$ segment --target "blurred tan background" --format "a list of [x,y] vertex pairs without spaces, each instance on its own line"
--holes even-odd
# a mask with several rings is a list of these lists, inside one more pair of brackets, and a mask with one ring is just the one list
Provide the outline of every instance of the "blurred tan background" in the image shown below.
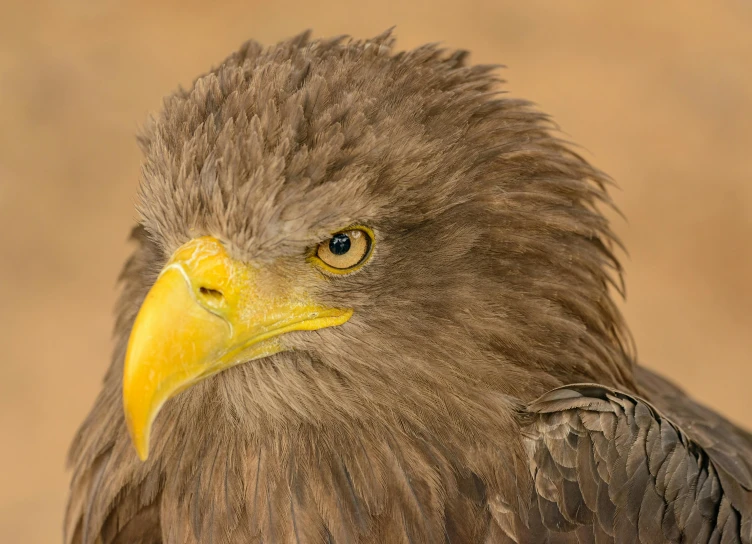
[[133,137],[138,126],[178,84],[186,85],[250,37],[269,44],[311,27],[317,37],[346,33],[359,37],[373,36],[396,23],[399,49],[434,41],[472,50],[474,62],[505,63],[510,93],[539,103],[585,151],[586,157],[615,177],[622,189],[613,195],[630,222],[615,217],[615,228],[631,251],[627,260],[628,302],[624,307],[644,362],[676,380],[698,398],[740,423],[752,428],[752,337],[752,3],[746,0],[604,2],[600,0],[557,1],[465,0],[351,2],[337,1],[156,1],[80,0],[29,2],[3,0],[0,11],[0,434],[0,540],[4,543],[59,542],[68,475],[64,469],[65,448],[92,403],[109,358],[116,276],[128,251],[126,236],[135,217],[133,203],[139,176],[139,154]]

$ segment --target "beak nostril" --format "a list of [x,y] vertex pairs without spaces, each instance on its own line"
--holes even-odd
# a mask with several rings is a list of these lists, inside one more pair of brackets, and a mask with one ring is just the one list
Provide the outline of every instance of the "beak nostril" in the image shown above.
[[223,299],[223,295],[221,291],[201,286],[199,289],[199,292],[202,296],[207,298],[212,301],[217,302],[221,301]]

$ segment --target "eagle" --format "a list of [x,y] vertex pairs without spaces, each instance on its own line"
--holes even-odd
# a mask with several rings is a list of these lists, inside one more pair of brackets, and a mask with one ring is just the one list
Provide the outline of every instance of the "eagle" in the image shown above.
[[122,271],[113,358],[96,401],[72,443],[69,458],[72,474],[63,539],[68,544],[318,543],[359,544],[752,542],[752,435],[694,401],[672,383],[637,364],[634,344],[615,301],[624,291],[620,244],[607,219],[611,179],[575,152],[550,119],[529,102],[503,95],[497,66],[470,64],[467,52],[432,44],[397,53],[391,31],[369,39],[313,39],[306,33],[267,48],[251,40],[186,89],[180,88],[144,126],[139,139],[144,157],[133,238],[136,248]]

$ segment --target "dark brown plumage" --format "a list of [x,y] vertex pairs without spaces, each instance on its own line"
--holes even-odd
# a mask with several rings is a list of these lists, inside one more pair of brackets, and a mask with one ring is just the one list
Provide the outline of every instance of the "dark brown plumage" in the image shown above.
[[[216,69],[166,100],[163,112],[148,124],[140,141],[145,155],[135,252],[125,267],[116,328],[117,346],[102,391],[73,443],[69,460],[74,470],[65,525],[67,543],[426,542],[752,542],[752,436],[692,401],[672,385],[633,363],[628,332],[608,291],[611,284],[621,291],[621,268],[612,250],[615,240],[596,205],[608,203],[607,178],[554,137],[548,119],[526,102],[499,96],[492,66],[467,66],[465,52],[447,53],[431,45],[395,55],[389,33],[368,41],[309,41],[307,34],[267,49],[250,41]],[[217,372],[167,401],[154,422],[148,460],[140,461],[130,441],[123,411],[123,361],[136,314],[161,270],[179,247],[203,235],[217,238],[235,262],[252,263],[261,288],[286,281],[324,307],[352,309],[352,317],[342,325],[285,333],[285,350]],[[306,255],[330,235],[356,224],[374,229],[375,243],[370,261],[355,273],[341,277],[317,271]]]

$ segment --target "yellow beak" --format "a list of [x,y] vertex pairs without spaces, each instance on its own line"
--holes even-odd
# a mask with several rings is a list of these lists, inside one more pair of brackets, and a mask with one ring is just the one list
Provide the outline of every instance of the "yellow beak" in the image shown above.
[[176,251],[147,295],[134,323],[124,361],[123,394],[125,416],[132,440],[140,458],[144,461],[148,455],[150,430],[158,411],[168,399],[203,379],[232,366],[284,350],[279,338],[283,333],[299,330],[314,330],[343,324],[352,316],[352,310],[329,308],[314,304],[288,282],[279,280],[272,286],[265,284],[263,290],[259,285],[260,270],[230,258],[219,241],[211,237],[202,237],[190,241]]

